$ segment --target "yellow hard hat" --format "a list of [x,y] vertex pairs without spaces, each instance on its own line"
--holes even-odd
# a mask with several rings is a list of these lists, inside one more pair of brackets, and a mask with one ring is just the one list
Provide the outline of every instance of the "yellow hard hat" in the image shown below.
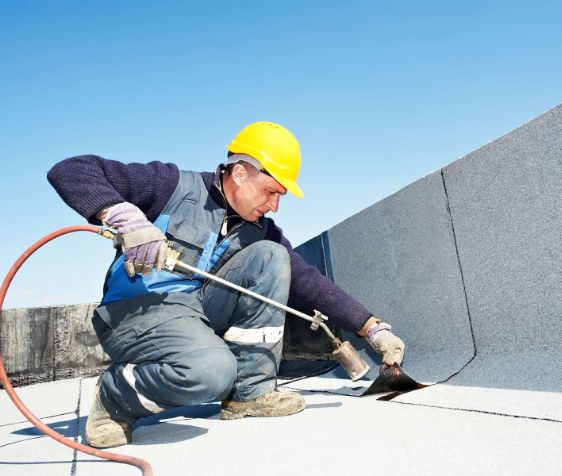
[[231,152],[246,154],[256,159],[267,172],[290,192],[299,198],[303,198],[304,195],[296,181],[300,168],[301,159],[300,146],[297,140],[290,131],[281,125],[270,122],[255,122],[242,129],[226,148]]

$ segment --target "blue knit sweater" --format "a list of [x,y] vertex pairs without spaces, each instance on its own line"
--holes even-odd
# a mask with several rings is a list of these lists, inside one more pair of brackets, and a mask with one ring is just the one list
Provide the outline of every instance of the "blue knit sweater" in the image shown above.
[[[143,211],[149,220],[153,221],[160,215],[175,189],[180,175],[178,167],[174,164],[155,161],[147,164],[134,163],[126,164],[92,155],[85,155],[70,158],[56,164],[48,173],[48,180],[67,204],[91,223],[100,224],[96,217],[97,213],[109,206],[125,201],[133,203]],[[294,251],[289,241],[284,237],[280,228],[271,223],[268,239],[282,244],[289,251],[291,266],[291,303],[309,312],[316,309],[328,316],[331,322],[344,329],[355,332],[361,328],[372,313],[334,283],[324,276],[314,267],[306,263],[299,254]],[[212,198],[227,209],[228,205],[219,191],[213,184],[216,179],[214,172],[201,172],[204,182]]]

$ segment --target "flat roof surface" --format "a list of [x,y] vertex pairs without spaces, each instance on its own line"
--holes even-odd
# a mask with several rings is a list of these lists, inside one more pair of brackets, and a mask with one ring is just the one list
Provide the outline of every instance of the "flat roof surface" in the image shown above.
[[[369,383],[324,377],[314,377],[289,384],[305,397],[308,408],[296,415],[279,418],[248,418],[232,421],[220,421],[218,403],[178,409],[141,420],[134,430],[132,444],[111,450],[117,453],[137,456],[150,461],[155,475],[187,474],[208,475],[228,474],[232,476],[306,474],[340,475],[345,474],[439,474],[477,475],[520,474],[560,475],[562,470],[562,422],[558,417],[562,403],[562,393],[496,389],[440,384],[406,394],[389,401],[378,400],[376,396],[356,397],[339,394]],[[5,391],[0,391],[0,475],[139,475],[142,471],[132,466],[106,461],[79,453],[41,434],[22,416],[9,399]],[[70,439],[83,442],[84,427],[91,403],[96,378],[83,378],[34,385],[17,390],[24,403],[47,424]]]

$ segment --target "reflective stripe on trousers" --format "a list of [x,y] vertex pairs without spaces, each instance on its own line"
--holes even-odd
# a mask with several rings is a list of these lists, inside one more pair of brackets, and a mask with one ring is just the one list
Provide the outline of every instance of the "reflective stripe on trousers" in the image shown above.
[[284,331],[284,326],[274,327],[264,327],[256,329],[246,329],[234,326],[229,328],[223,336],[225,341],[241,345],[242,344],[250,344],[269,343],[274,344],[282,340]]

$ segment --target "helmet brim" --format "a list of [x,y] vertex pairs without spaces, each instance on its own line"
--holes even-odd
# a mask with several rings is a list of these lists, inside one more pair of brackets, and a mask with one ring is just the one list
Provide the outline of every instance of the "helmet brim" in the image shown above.
[[299,186],[295,181],[286,180],[281,180],[272,175],[273,178],[277,181],[284,187],[292,194],[298,198],[302,199],[303,197],[304,199],[304,194]]

